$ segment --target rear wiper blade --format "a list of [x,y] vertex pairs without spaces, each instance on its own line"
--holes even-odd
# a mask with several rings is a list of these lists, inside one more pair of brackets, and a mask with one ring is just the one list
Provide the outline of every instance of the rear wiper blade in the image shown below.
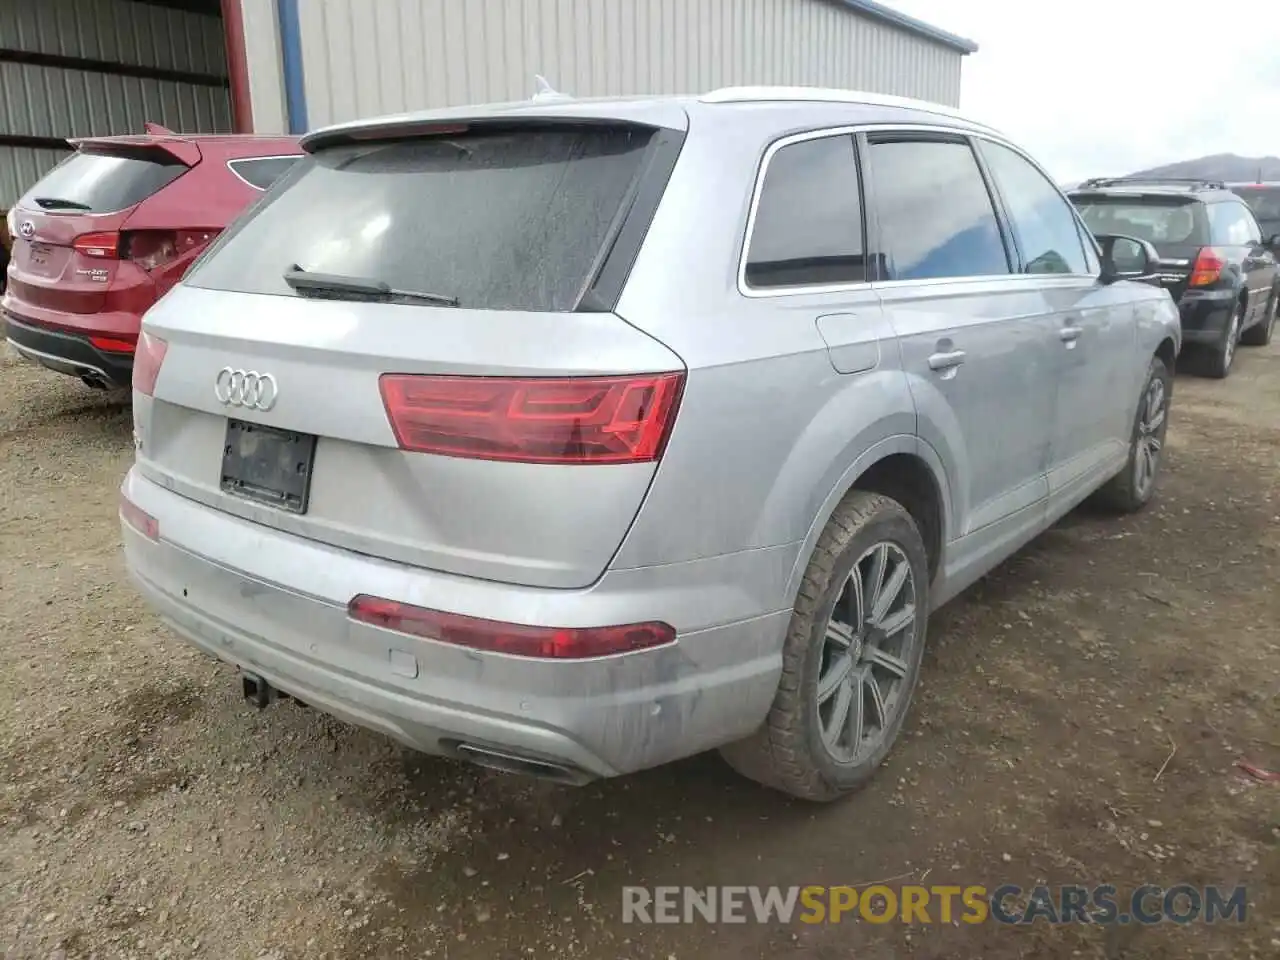
[[65,209],[85,211],[92,211],[92,206],[76,201],[67,199],[52,197],[36,197],[32,199],[43,209]]
[[292,288],[300,293],[317,295],[336,294],[338,298],[377,301],[409,300],[444,306],[457,307],[460,303],[459,298],[436,293],[395,289],[382,280],[309,272],[295,265],[283,274],[283,278]]

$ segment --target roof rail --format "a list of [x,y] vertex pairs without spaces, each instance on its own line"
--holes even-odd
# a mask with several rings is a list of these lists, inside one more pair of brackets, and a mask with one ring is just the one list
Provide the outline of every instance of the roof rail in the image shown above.
[[952,107],[928,101],[865,91],[809,86],[761,86],[735,86],[719,88],[706,93],[698,98],[701,102],[712,104],[722,103],[773,102],[829,102],[905,108],[960,119],[975,126],[991,129],[988,125],[977,122]]
[[1189,189],[1227,189],[1226,183],[1220,179],[1159,177],[1129,175],[1131,176],[1091,178],[1081,183],[1076,189],[1086,189],[1098,187],[1130,184],[1177,185],[1185,186]]

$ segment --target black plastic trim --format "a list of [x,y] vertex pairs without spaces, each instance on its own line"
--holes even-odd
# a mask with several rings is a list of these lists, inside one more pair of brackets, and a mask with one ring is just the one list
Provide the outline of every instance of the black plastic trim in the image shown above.
[[686,133],[668,128],[656,128],[648,149],[622,222],[578,304],[576,312],[613,312],[616,307],[666,189],[686,139]]
[[[3,315],[5,337],[19,348],[24,348],[40,355],[36,362],[70,376],[97,378],[99,374],[104,375],[113,387],[130,387],[132,377],[134,355],[100,351],[89,342],[89,335],[48,328],[6,310]],[[65,365],[66,370],[44,362],[42,358]]]

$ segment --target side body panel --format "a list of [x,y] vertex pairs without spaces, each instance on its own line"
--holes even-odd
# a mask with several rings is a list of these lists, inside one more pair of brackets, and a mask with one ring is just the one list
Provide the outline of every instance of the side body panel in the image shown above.
[[894,333],[871,285],[753,296],[740,289],[738,273],[757,174],[768,145],[793,135],[865,123],[888,115],[913,116],[905,111],[811,104],[755,104],[730,107],[702,107],[691,113],[691,136],[619,304],[618,314],[666,343],[686,362],[689,378],[682,410],[646,502],[612,565],[624,569],[790,544],[798,548],[796,567],[784,592],[761,600],[774,610],[789,609],[813,543],[831,511],[859,473],[891,453],[912,453],[930,464],[940,489],[949,489],[940,461],[917,438],[915,406]]

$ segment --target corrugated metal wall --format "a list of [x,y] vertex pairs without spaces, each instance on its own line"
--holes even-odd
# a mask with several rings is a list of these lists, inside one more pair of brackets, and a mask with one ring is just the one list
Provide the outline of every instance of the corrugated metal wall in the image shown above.
[[[5,59],[3,51],[18,51],[60,61],[59,66],[28,62],[0,62],[0,136],[61,139],[75,136],[140,133],[145,121],[155,121],[180,132],[225,132],[231,129],[230,99],[227,88],[178,80],[116,75],[63,62],[68,60],[91,61],[169,72],[200,74],[227,79],[225,40],[220,17],[128,0],[0,0],[0,61]],[[0,208],[6,207],[62,155],[43,147],[0,145]]]
[[535,73],[545,75],[557,89],[577,96],[698,93],[723,86],[749,84],[824,85],[915,97],[955,106],[959,104],[961,54],[943,45],[861,15],[828,0],[307,0],[299,4],[308,114],[311,127],[362,117],[436,106],[529,98]]

